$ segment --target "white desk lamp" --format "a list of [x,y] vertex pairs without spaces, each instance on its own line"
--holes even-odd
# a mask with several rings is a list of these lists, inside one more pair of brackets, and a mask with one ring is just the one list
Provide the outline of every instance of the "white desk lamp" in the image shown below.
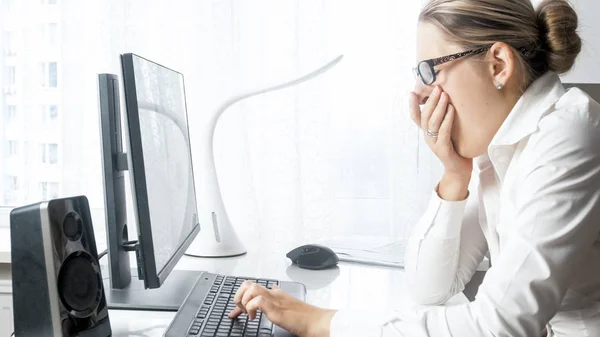
[[213,144],[215,129],[221,115],[231,106],[247,98],[290,87],[313,79],[329,70],[342,60],[342,54],[325,65],[301,77],[276,85],[262,89],[253,90],[249,92],[235,96],[223,103],[213,114],[206,130],[201,134],[203,138],[201,155],[195,162],[199,190],[197,190],[199,221],[202,228],[197,237],[187,250],[186,255],[201,257],[231,257],[245,254],[247,250],[242,242],[238,237],[232,225],[225,209],[217,178]]

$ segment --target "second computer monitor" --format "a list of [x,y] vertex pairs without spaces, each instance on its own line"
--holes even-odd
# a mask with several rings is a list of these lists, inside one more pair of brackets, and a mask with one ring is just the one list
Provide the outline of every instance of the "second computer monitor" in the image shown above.
[[125,54],[121,56],[127,113],[129,168],[133,190],[134,211],[138,229],[139,249],[138,266],[147,289],[160,287],[200,230],[197,213],[197,206],[189,134],[183,75],[177,72],[134,54]]

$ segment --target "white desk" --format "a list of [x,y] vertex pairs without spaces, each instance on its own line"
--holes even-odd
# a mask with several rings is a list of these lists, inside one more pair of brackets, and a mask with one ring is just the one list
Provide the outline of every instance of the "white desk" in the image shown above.
[[10,230],[7,228],[0,228],[0,264],[8,264],[11,262],[10,245]]
[[[181,270],[201,270],[228,275],[273,278],[286,281],[297,281],[305,284],[307,288],[307,302],[326,308],[341,308],[362,309],[366,308],[389,309],[399,308],[410,304],[406,299],[402,269],[373,266],[343,262],[335,269],[320,271],[303,270],[292,265],[285,255],[289,250],[305,243],[301,239],[291,238],[285,239],[278,235],[276,240],[269,238],[256,238],[248,243],[248,253],[240,257],[217,259],[203,259],[184,256],[175,268]],[[161,337],[174,316],[175,312],[121,311],[112,311],[109,312],[114,337]],[[10,231],[0,228],[0,257],[6,257],[0,264],[0,296],[3,290],[5,295],[10,292],[11,285],[10,276],[10,246],[7,239]],[[463,303],[467,300],[462,293],[452,299],[448,305]],[[0,329],[0,337],[10,334]]]
[[12,286],[10,268],[11,255],[10,254],[10,231],[6,228],[0,228],[0,337],[9,336],[13,329],[12,322]]
[[[367,308],[392,309],[410,305],[406,300],[403,273],[402,269],[372,266],[350,263],[342,263],[335,269],[320,271],[304,270],[292,265],[285,255],[288,251],[303,243],[290,240],[286,242],[279,241],[265,242],[261,245],[249,244],[247,255],[234,258],[214,259],[201,259],[184,256],[175,269],[192,270],[201,270],[228,275],[273,278],[286,281],[297,281],[305,284],[307,288],[307,302],[321,307],[363,309]],[[110,315],[114,337],[138,336],[161,337],[175,313],[116,311],[111,311]],[[465,295],[461,294],[453,298],[447,305],[463,303],[467,301]]]

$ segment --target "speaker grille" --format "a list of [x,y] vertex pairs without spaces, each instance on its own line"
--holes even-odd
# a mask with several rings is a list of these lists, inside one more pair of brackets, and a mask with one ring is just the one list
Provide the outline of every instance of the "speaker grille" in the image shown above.
[[87,252],[79,251],[68,256],[60,268],[57,286],[61,300],[66,309],[70,311],[73,316],[80,317],[87,317],[97,309],[102,297],[102,281],[98,265],[91,256]]

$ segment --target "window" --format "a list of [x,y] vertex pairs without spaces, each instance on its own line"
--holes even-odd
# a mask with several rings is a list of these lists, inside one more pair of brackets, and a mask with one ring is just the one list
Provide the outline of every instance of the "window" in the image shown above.
[[5,54],[8,56],[15,56],[16,54],[16,50],[15,33],[12,31],[7,31],[5,35],[6,39],[5,44],[6,42],[6,47]]
[[20,182],[18,176],[9,175],[4,176],[5,185],[4,194],[3,192],[4,201],[3,199],[5,205],[16,205],[18,198],[19,184]]
[[[343,51],[345,58],[332,69],[297,89],[283,91],[246,101],[239,123],[220,123],[224,147],[242,151],[233,157],[230,165],[221,165],[221,176],[240,177],[243,186],[256,183],[258,193],[268,198],[263,201],[274,209],[289,207],[271,193],[284,183],[293,200],[310,200],[312,205],[327,206],[302,208],[289,226],[296,226],[296,220],[309,219],[306,230],[318,229],[323,235],[366,234],[365,217],[369,219],[369,231],[388,236],[403,236],[418,219],[430,196],[429,186],[434,186],[442,168],[406,115],[403,93],[414,90],[414,79],[411,70],[414,65],[416,25],[422,1],[294,1],[294,6],[285,5],[289,1],[254,1],[250,7],[239,1],[220,1],[208,7],[203,1],[186,1],[185,13],[180,2],[170,2],[182,15],[161,17],[161,25],[171,29],[157,38],[142,39],[148,32],[135,15],[123,15],[124,9],[139,7],[140,0],[102,1],[110,5],[93,7],[101,10],[82,11],[82,1],[40,0],[10,0],[15,9],[7,13],[7,0],[0,0],[0,45],[0,183],[8,173],[19,176],[20,189],[17,202],[25,205],[39,200],[40,182],[59,182],[61,195],[87,194],[97,224],[104,224],[100,155],[97,73],[121,68],[117,52],[133,46],[154,61],[184,71],[188,96],[189,118],[193,122],[193,111],[211,110],[222,90],[214,84],[223,82],[223,69],[234,69],[238,86],[258,87],[262,83],[276,83],[322,66]],[[211,38],[187,45],[176,41],[170,45],[177,50],[184,47],[187,58],[164,52],[165,44],[156,42],[168,36],[186,36],[193,21],[211,28]],[[19,135],[19,157],[30,161],[22,171],[9,171],[5,128]],[[57,127],[41,125],[41,105],[57,104]],[[99,30],[98,22],[110,24],[117,33],[90,44],[85,38],[93,38]],[[46,23],[57,23],[57,46],[49,48],[43,31]],[[233,50],[231,57],[212,57],[210,67],[198,67],[197,59],[212,49],[217,55]],[[18,55],[7,59],[4,31],[13,31]],[[6,95],[9,66],[16,66],[16,98]],[[17,122],[4,126],[6,104],[17,105]],[[291,138],[281,134],[281,111],[290,112],[285,117],[286,128],[300,131]],[[284,153],[290,156],[286,163],[303,163],[297,167],[281,167],[280,157],[272,153]],[[249,218],[249,223],[275,224],[278,217]],[[244,143],[257,144],[265,140],[268,151],[253,151],[251,146],[237,146]],[[50,147],[44,143],[56,143],[57,165],[50,165]],[[151,84],[141,89],[147,95],[164,94]],[[235,186],[224,184],[221,194],[238,195]],[[203,92],[213,98],[193,101],[192,92]],[[177,97],[157,97],[174,108]],[[256,131],[245,134],[236,132],[238,124]],[[239,208],[242,199],[234,198],[228,208]],[[8,218],[0,213],[0,227],[9,226]],[[254,13],[269,13],[258,20],[251,20]],[[372,54],[386,55],[373,64]],[[325,220],[332,218],[346,225],[338,226]],[[1,183],[0,202],[8,186]],[[163,77],[145,72],[154,81]],[[52,28],[48,25],[48,40],[53,38]],[[330,172],[345,172],[323,179]],[[50,88],[50,75],[58,88]],[[170,145],[181,140],[169,138]],[[57,62],[54,71],[48,62]],[[29,156],[27,150],[24,141],[29,141]],[[357,18],[363,23],[357,28]],[[600,48],[600,40],[593,47]]]
[[58,164],[58,144],[41,144],[40,149],[41,159],[41,163],[45,164],[49,164],[53,165]]
[[8,155],[11,156],[17,156],[19,153],[19,145],[18,141],[14,140],[8,140]]
[[16,70],[15,66],[8,66],[7,69],[8,79],[7,77],[8,82],[8,85],[16,85]]
[[55,62],[50,62],[48,65],[49,69],[48,76],[49,86],[52,88],[56,88],[57,86],[57,63]]
[[14,5],[14,0],[6,0],[6,6],[7,12],[9,12],[13,11],[15,6]]
[[4,201],[3,199],[4,205],[11,206],[16,204],[16,193],[6,190],[4,193]]
[[58,116],[58,110],[57,105],[51,105],[50,104],[48,114],[49,114],[49,118],[52,122],[53,121],[57,120]]
[[22,150],[22,158],[25,164],[29,162],[29,143],[26,139],[23,143]]
[[47,85],[47,64],[45,63],[41,63],[40,66],[40,85],[44,87],[48,86]]
[[55,122],[58,120],[58,109],[57,105],[42,105],[41,108],[41,115],[42,123],[45,124]]
[[58,145],[56,144],[49,144],[49,163],[52,164],[57,164],[58,162]]
[[17,176],[8,175],[6,178],[6,183],[7,187],[10,192],[15,192],[19,190],[19,180]]
[[57,62],[48,62],[40,64],[41,84],[43,87],[56,88],[58,83],[57,78]]
[[17,110],[15,105],[8,105],[6,109],[5,114],[6,122],[9,123],[15,121],[17,118]]
[[60,187],[59,183],[55,182],[40,182],[40,196],[42,200],[46,200],[58,198],[59,194],[59,187]]
[[43,25],[44,42],[51,46],[55,46],[58,45],[58,24],[56,23],[47,23]]

